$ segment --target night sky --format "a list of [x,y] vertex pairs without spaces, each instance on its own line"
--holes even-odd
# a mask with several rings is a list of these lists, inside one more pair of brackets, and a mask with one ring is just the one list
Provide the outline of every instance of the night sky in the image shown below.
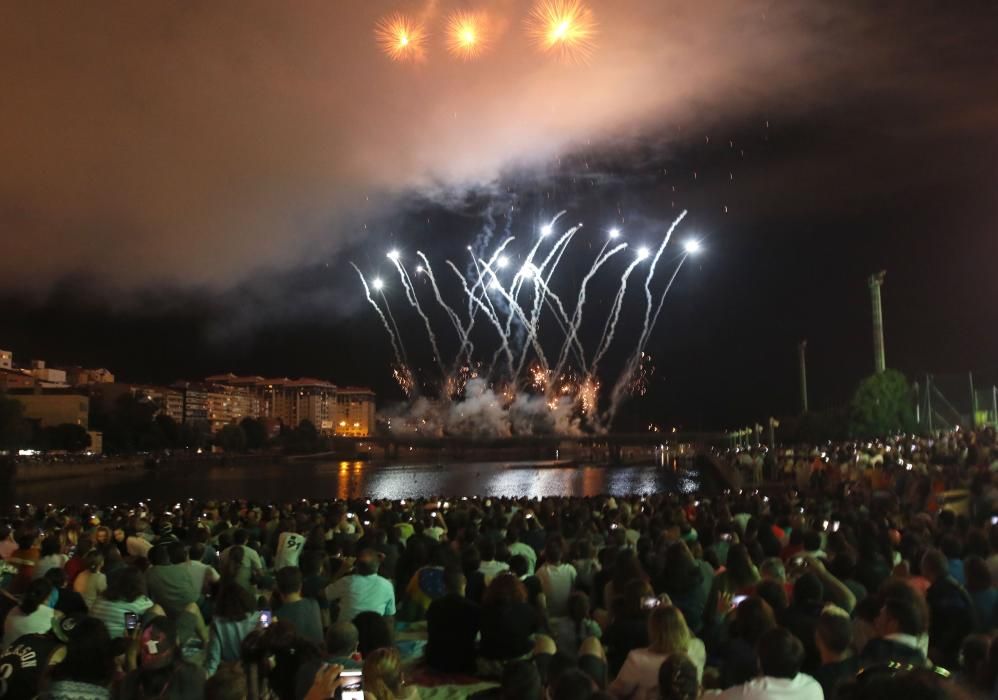
[[[886,361],[910,376],[975,372],[990,383],[998,377],[998,7],[990,2],[814,2],[590,0],[600,30],[588,63],[566,63],[538,53],[522,36],[527,0],[471,3],[491,11],[497,33],[491,52],[472,62],[454,61],[431,35],[424,61],[398,65],[379,53],[372,32],[378,17],[399,8],[438,32],[448,12],[467,2],[227,3],[12,3],[0,10],[0,154],[0,345],[20,359],[109,367],[121,380],[164,382],[222,372],[316,377],[374,387],[385,401],[401,398],[391,378],[391,346],[349,263],[398,283],[384,252],[396,246],[411,267],[417,248],[430,256],[441,278],[445,257],[467,267],[466,245],[495,245],[505,227],[525,246],[557,211],[583,224],[552,288],[569,301],[612,225],[632,244],[656,246],[675,215],[689,211],[676,236],[701,238],[705,251],[682,268],[648,348],[655,367],[647,395],[630,403],[624,421],[723,428],[797,410],[797,341],[807,337],[812,408],[840,404],[873,367],[867,275],[885,268]],[[417,367],[431,370],[423,326],[396,289],[387,292]],[[638,332],[643,301],[633,278],[611,366]],[[589,290],[593,310],[610,302],[623,264]]]

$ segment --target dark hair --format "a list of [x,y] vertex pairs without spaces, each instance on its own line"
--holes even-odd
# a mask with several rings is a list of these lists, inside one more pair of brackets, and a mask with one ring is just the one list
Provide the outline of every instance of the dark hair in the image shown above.
[[783,584],[777,581],[769,579],[763,579],[756,585],[755,595],[767,602],[774,612],[778,614],[785,610],[788,606],[787,592]]
[[215,601],[214,615],[218,618],[231,621],[240,621],[244,619],[255,610],[256,605],[252,594],[237,583],[230,581],[223,584]]
[[110,685],[116,672],[115,653],[110,636],[103,622],[99,618],[85,617],[79,621],[69,639],[64,660],[52,669],[52,679],[82,682],[105,687]]
[[972,555],[965,560],[964,565],[965,569],[966,587],[970,593],[988,590],[992,585],[992,580],[990,572],[984,560],[980,557],[976,555]]
[[190,546],[189,553],[190,560],[200,562],[204,557],[206,549],[204,542],[196,542]]
[[675,652],[667,657],[660,666],[658,674],[659,700],[696,700],[699,696],[700,686],[697,667],[685,653]]
[[155,566],[164,566],[170,564],[170,557],[166,544],[157,544],[151,548],[148,554],[149,563]]
[[851,646],[853,639],[852,621],[848,616],[826,611],[819,616],[815,630],[816,637],[831,651],[838,654],[844,653]]
[[108,579],[108,584],[103,596],[107,601],[120,601],[131,602],[146,594],[145,580],[141,572],[134,566],[126,566],[113,572]]
[[299,565],[303,575],[315,575],[320,573],[324,556],[323,551],[311,549],[307,549],[302,552],[300,559]]
[[325,639],[327,653],[332,656],[345,656],[351,654],[357,649],[359,642],[359,633],[357,628],[352,622],[337,622],[330,625],[326,632]]
[[232,540],[234,545],[246,545],[248,538],[248,533],[245,529],[239,528],[234,531],[232,535]]
[[54,555],[59,553],[61,549],[61,543],[58,536],[50,535],[42,541],[40,551],[40,556],[44,557]]
[[493,561],[496,557],[496,547],[493,541],[487,538],[483,538],[479,545],[479,550],[483,561]]
[[353,623],[358,632],[358,650],[365,659],[375,649],[392,646],[392,632],[383,616],[373,611],[364,611],[354,617]]
[[283,596],[301,592],[303,583],[301,571],[296,567],[288,566],[280,569],[276,574],[276,582],[279,593]]
[[505,664],[502,675],[501,700],[542,700],[543,690],[540,675],[535,662],[518,660]]
[[801,575],[796,581],[793,588],[794,593],[793,597],[794,605],[817,605],[822,602],[824,595],[824,587],[817,575],[809,571]]
[[53,589],[52,583],[43,577],[32,581],[23,595],[19,607],[24,614],[29,615],[33,613],[44,603],[48,600]]
[[182,564],[186,562],[188,557],[188,553],[187,548],[183,542],[175,541],[166,545],[170,563],[175,564]]
[[64,570],[58,567],[54,567],[45,572],[44,578],[49,581],[54,588],[59,589],[64,588],[67,582],[67,578]]
[[232,580],[236,578],[241,571],[243,562],[245,557],[245,552],[243,546],[233,546],[228,552],[225,559],[220,568],[220,576],[222,580]]
[[[147,669],[140,666],[138,670],[138,684],[141,691],[142,697],[157,698],[164,695],[178,662],[182,661],[177,642],[177,627],[174,621],[164,616],[156,616],[145,625],[145,629],[153,629],[161,634],[173,654],[171,662],[164,667],[151,669]],[[160,653],[167,651],[161,648]]]
[[567,670],[559,676],[549,689],[549,700],[589,700],[595,691],[594,683],[591,677],[577,668]]
[[762,636],[757,645],[757,653],[761,670],[763,675],[777,678],[794,679],[799,672],[804,661],[805,653],[802,643],[788,629],[781,627],[777,627],[768,631]]
[[913,601],[904,598],[889,596],[884,601],[883,608],[887,615],[897,623],[901,633],[916,636],[925,631],[926,621],[920,613]]
[[529,570],[528,560],[522,555],[515,555],[509,559],[509,563],[510,571],[514,574],[519,577],[525,576]]
[[735,636],[754,646],[766,632],[776,627],[774,612],[770,605],[763,598],[756,596],[752,596],[741,602],[735,610],[732,631]]
[[214,675],[206,681],[204,691],[204,700],[245,700],[248,691],[245,672],[241,665],[234,663],[222,663]]
[[461,569],[457,566],[449,566],[444,569],[443,577],[444,587],[447,593],[454,594],[460,593],[462,587],[466,582],[465,576]]
[[15,535],[15,540],[19,548],[23,550],[27,550],[32,548],[37,538],[38,534],[36,530],[30,526],[26,526],[19,529]]
[[747,548],[744,544],[735,544],[729,548],[726,563],[726,570],[731,583],[731,588],[736,590],[754,583],[756,578],[751,557]]

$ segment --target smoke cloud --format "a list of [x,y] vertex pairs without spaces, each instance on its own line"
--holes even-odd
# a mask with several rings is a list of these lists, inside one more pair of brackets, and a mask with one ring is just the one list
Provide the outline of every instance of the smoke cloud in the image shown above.
[[[538,167],[574,149],[714,124],[756,113],[784,117],[837,97],[862,75],[862,90],[873,90],[899,59],[897,16],[865,17],[846,3],[728,0],[688,3],[642,0],[589,0],[600,26],[596,49],[588,65],[567,65],[539,54],[525,39],[522,23],[532,4],[526,0],[488,0],[478,4],[502,21],[493,51],[477,62],[461,63],[445,55],[441,30],[454,2],[300,0],[290,4],[249,0],[194,3],[114,1],[87,3],[56,1],[8,3],[0,16],[0,74],[5,107],[0,114],[0,240],[0,285],[10,289],[45,289],[59,279],[84,272],[103,287],[126,291],[175,284],[225,289],[265,269],[283,269],[365,238],[381,214],[412,193],[443,198],[463,189],[488,185],[508,169]],[[379,52],[372,37],[376,19],[396,9],[424,17],[431,34],[426,61],[415,65],[395,65]]]

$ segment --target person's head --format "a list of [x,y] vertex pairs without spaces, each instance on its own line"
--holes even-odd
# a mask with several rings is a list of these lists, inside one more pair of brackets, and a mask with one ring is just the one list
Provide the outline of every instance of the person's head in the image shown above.
[[330,625],[325,636],[326,651],[330,656],[341,658],[350,656],[358,650],[359,634],[356,626],[351,622],[337,622]]
[[486,589],[483,602],[487,605],[511,605],[517,603],[525,603],[527,599],[527,593],[523,584],[515,575],[503,572],[496,576]]
[[354,616],[353,623],[358,632],[358,650],[364,658],[377,649],[393,646],[392,631],[384,617],[376,612],[366,611]]
[[149,563],[154,566],[165,566],[170,564],[170,559],[168,550],[166,545],[160,544],[151,548],[148,555]]
[[556,538],[552,538],[547,543],[544,552],[545,563],[553,565],[557,565],[562,563],[563,553],[562,546],[560,540]]
[[20,550],[28,550],[33,548],[38,540],[39,536],[38,530],[28,524],[20,528],[15,535],[15,540]]
[[32,614],[42,605],[47,603],[52,593],[53,586],[45,577],[32,581],[23,595],[19,606],[22,612],[26,614]]
[[822,603],[824,595],[824,587],[819,577],[814,573],[809,571],[801,575],[794,584],[793,605],[802,607],[809,606],[816,606]]
[[692,636],[682,613],[678,608],[672,605],[661,605],[651,611],[648,621],[648,632],[649,648],[655,653],[666,655],[677,652],[686,652]]
[[482,561],[485,562],[494,561],[496,557],[496,547],[494,542],[489,538],[483,538],[479,545],[479,549]]
[[523,577],[527,575],[529,571],[529,567],[528,560],[522,555],[513,555],[509,561],[509,570],[518,577]]
[[788,629],[781,627],[776,627],[763,634],[756,647],[760,669],[763,675],[776,678],[792,679],[796,677],[799,672],[804,661],[805,653],[802,643]]
[[500,694],[502,700],[542,700],[543,689],[541,679],[536,664],[531,661],[516,660],[505,664],[502,675]]
[[948,565],[946,557],[939,549],[929,548],[923,555],[921,561],[921,574],[931,582],[933,582],[946,576],[948,572]]
[[312,576],[317,575],[321,572],[324,558],[324,554],[321,550],[313,549],[308,549],[302,552],[299,563],[303,576]]
[[205,700],[246,700],[248,693],[245,670],[237,663],[222,663],[214,674],[205,682],[204,695]]
[[148,698],[162,697],[168,688],[176,663],[181,660],[176,623],[168,617],[158,616],[149,621],[142,629],[139,639],[139,682],[142,692],[141,696]]
[[83,569],[95,573],[101,571],[104,565],[104,558],[100,551],[96,549],[92,549],[83,556]]
[[380,566],[380,557],[377,551],[372,549],[364,549],[359,554],[354,565],[354,574],[362,576],[369,576],[377,574]]
[[821,550],[821,536],[819,532],[813,530],[809,530],[804,533],[803,544],[804,549],[809,552],[815,552]]
[[700,686],[697,667],[691,659],[684,653],[677,652],[669,655],[659,668],[658,676],[659,700],[697,700],[700,696]]
[[831,605],[825,607],[818,620],[815,631],[815,641],[822,658],[826,662],[839,660],[849,653],[853,640],[853,633],[852,622],[848,614],[840,608]]
[[100,545],[104,545],[110,543],[112,540],[112,532],[110,528],[106,526],[100,526],[95,530],[94,539],[95,544]]
[[67,578],[64,570],[58,567],[54,567],[45,572],[44,578],[51,584],[54,589],[61,589],[66,587],[67,582]]
[[748,550],[746,546],[742,544],[737,544],[730,547],[727,557],[726,564],[726,569],[733,583],[739,587],[753,583],[755,578],[755,570]]
[[899,633],[918,637],[925,629],[926,621],[914,601],[908,598],[893,596],[887,596],[884,601],[875,623],[876,629],[881,636]]
[[467,580],[462,570],[457,566],[449,566],[445,568],[443,576],[445,592],[449,594],[464,596],[465,594]]
[[141,572],[135,566],[126,566],[113,572],[108,580],[104,596],[108,601],[118,601],[131,602],[146,594],[145,580]]
[[787,608],[789,604],[786,589],[784,585],[774,580],[768,579],[764,579],[757,584],[755,595],[767,602],[775,613],[779,614]]
[[966,583],[966,587],[969,592],[976,592],[988,590],[992,585],[991,575],[986,563],[981,557],[974,555],[967,558],[964,563]]
[[183,542],[177,541],[173,541],[166,545],[170,564],[182,564],[188,562],[188,551],[186,546]]
[[242,621],[255,610],[256,604],[252,594],[242,586],[233,581],[223,582],[215,601],[214,615],[221,619],[231,621]]
[[590,600],[588,595],[581,591],[575,591],[570,596],[568,602],[568,616],[578,625],[588,617],[590,609]]
[[732,631],[736,637],[754,646],[766,632],[776,627],[776,623],[773,610],[765,600],[756,596],[751,596],[742,601],[735,610]]
[[106,687],[110,686],[117,669],[115,660],[116,654],[111,638],[103,622],[98,618],[84,617],[77,624],[67,642],[65,658],[52,671],[53,680],[76,681]]
[[595,684],[591,677],[579,669],[575,668],[561,673],[548,690],[548,700],[589,700],[597,689]]
[[370,693],[375,700],[394,700],[401,695],[404,682],[402,670],[401,658],[398,650],[393,647],[383,647],[375,650],[365,657],[363,668],[363,677],[365,694]]
[[232,537],[233,544],[236,545],[243,546],[247,544],[248,540],[248,533],[246,529],[239,528],[234,531]]
[[296,567],[288,566],[280,569],[276,574],[276,583],[278,592],[283,596],[288,596],[300,594],[302,589],[303,583],[301,571]]
[[48,556],[53,556],[59,554],[61,550],[61,543],[59,537],[54,535],[50,535],[41,541],[40,555],[43,557]]

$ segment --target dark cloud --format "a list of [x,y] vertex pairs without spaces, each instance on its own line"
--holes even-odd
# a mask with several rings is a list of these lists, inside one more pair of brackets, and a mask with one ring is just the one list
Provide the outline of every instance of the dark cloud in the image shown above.
[[493,53],[470,65],[449,60],[433,36],[427,61],[415,66],[393,65],[377,52],[371,30],[378,16],[399,6],[423,17],[437,35],[453,2],[304,1],[298,2],[8,3],[0,14],[0,79],[5,107],[0,114],[0,238],[0,283],[11,289],[46,289],[58,279],[84,271],[100,288],[131,289],[170,284],[225,289],[266,269],[288,267],[363,239],[388,208],[414,193],[439,201],[460,201],[465,188],[488,187],[512,169],[528,169],[579,149],[648,138],[664,146],[685,138],[691,125],[702,131],[748,117],[786,123],[817,108],[879,95],[929,111],[940,102],[976,102],[958,114],[931,124],[883,124],[901,134],[931,129],[979,134],[995,127],[996,113],[975,82],[992,52],[978,48],[979,25],[911,1],[872,9],[865,3],[717,0],[693,3],[634,0],[591,2],[600,24],[598,49],[589,65],[565,65],[540,56],[526,42],[520,25],[531,4],[525,0],[481,2],[507,23]]

